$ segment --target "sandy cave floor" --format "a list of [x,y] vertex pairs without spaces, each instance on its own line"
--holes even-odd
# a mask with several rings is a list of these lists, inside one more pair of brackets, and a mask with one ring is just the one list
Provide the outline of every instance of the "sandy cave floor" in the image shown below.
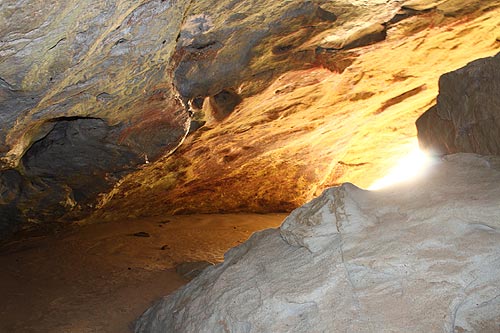
[[243,242],[255,231],[279,226],[286,214],[227,214],[223,215],[198,215],[146,218],[138,220],[120,221],[66,228],[55,233],[27,236],[23,239],[4,244],[0,249],[0,332],[49,332],[53,333],[66,332],[76,333],[99,332],[130,332],[132,322],[156,300],[188,282],[176,272],[175,268],[179,263],[197,261],[220,262],[228,249]]

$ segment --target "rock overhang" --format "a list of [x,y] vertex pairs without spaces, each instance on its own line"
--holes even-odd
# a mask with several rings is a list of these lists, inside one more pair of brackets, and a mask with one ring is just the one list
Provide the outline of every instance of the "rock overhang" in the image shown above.
[[[272,167],[267,173],[259,166],[247,165],[245,182],[253,182],[266,174],[276,175],[274,183],[283,181],[290,156],[281,152],[276,156],[272,151],[280,139],[274,139],[267,153],[251,144],[243,144],[238,149],[224,145],[241,135],[245,142],[253,142],[245,134],[261,128],[265,122],[288,121],[282,117],[305,107],[308,97],[302,96],[306,103],[281,106],[263,119],[252,119],[246,126],[243,119],[231,116],[233,111],[249,117],[245,111],[274,82],[283,78],[300,80],[301,73],[317,72],[319,84],[327,77],[316,69],[325,68],[335,73],[368,71],[359,64],[359,57],[376,48],[377,42],[385,38],[388,43],[450,20],[450,30],[464,22],[454,20],[467,14],[466,21],[494,10],[495,1],[467,3],[463,1],[370,2],[362,1],[290,1],[270,4],[260,1],[207,3],[202,1],[147,1],[132,4],[125,1],[95,4],[90,1],[81,2],[74,10],[71,3],[27,6],[12,0],[2,4],[10,19],[3,15],[0,72],[0,97],[2,101],[2,143],[0,147],[4,169],[14,167],[23,178],[21,159],[34,143],[50,135],[56,122],[63,118],[101,119],[112,131],[106,143],[133,157],[126,161],[118,158],[106,176],[111,180],[114,167],[130,170],[128,162],[141,163],[175,151],[191,129],[208,124],[186,141],[192,148],[180,151],[178,162],[169,167],[161,188],[168,190],[172,184],[185,182],[194,185],[179,196],[175,191],[171,194],[184,200],[178,211],[190,212],[198,206],[203,211],[220,211],[220,207],[211,207],[202,196],[205,191],[223,192],[223,188],[244,178],[233,171],[245,152],[256,161]],[[262,193],[252,193],[254,204],[243,197],[238,207],[221,199],[231,210],[290,210],[298,205],[313,192],[317,195],[324,184],[333,184],[338,177],[324,175],[316,190],[306,189],[305,184],[318,182],[315,175],[323,167],[336,176],[365,163],[345,156],[334,169],[321,163],[303,173],[292,168],[289,175],[299,180],[299,192],[289,191],[286,186],[279,191],[294,193],[295,199],[279,196],[264,184]],[[196,174],[204,166],[198,164],[196,155],[208,149],[217,156],[203,177],[223,177],[213,184],[199,179],[187,166],[192,163]],[[378,97],[372,86],[366,91],[353,92],[350,100],[368,102]],[[303,83],[276,88],[286,97],[297,98],[294,93]],[[428,84],[420,85],[421,89],[409,97],[401,90],[401,99],[432,94]],[[475,54],[492,52],[480,42]],[[204,120],[199,110],[214,114],[210,121]],[[411,79],[411,73],[395,74],[401,80]],[[340,86],[339,94],[347,94],[352,88]],[[256,143],[265,149],[273,139]],[[347,75],[346,80],[359,81],[362,77]],[[302,135],[318,126],[310,125],[310,129],[298,129]],[[212,138],[228,134],[220,143]],[[201,192],[201,199],[185,197]],[[473,23],[470,29],[480,29],[480,23]],[[269,163],[265,155],[272,156],[276,163]],[[23,198],[25,207],[30,205],[30,199]],[[474,55],[469,49],[465,58],[469,59]],[[385,104],[381,112],[394,105]],[[68,187],[69,199],[74,188]],[[255,135],[265,138],[265,131]],[[15,178],[8,176],[8,185]],[[9,204],[16,206],[18,198]],[[214,143],[222,148],[212,149]]]

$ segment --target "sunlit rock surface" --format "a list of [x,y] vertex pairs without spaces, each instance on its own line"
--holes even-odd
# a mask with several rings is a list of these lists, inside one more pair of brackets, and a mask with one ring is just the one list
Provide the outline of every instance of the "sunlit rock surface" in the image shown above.
[[[97,207],[101,209],[92,219],[112,219],[169,212],[289,211],[320,193],[323,188],[348,180],[367,186],[392,164],[391,156],[406,154],[409,142],[416,136],[413,121],[434,103],[439,75],[462,66],[474,59],[493,55],[498,48],[499,1],[401,1],[294,0],[269,2],[260,0],[176,1],[36,1],[5,0],[0,3],[0,148],[0,192],[0,231],[14,228],[14,221],[41,222],[78,219]],[[144,162],[144,168],[125,179],[121,178]],[[119,185],[109,192],[118,179]]]
[[[46,221],[55,219],[70,212],[66,219],[93,208],[97,191],[105,192],[118,179],[137,164],[152,161],[175,150],[187,133],[211,119],[217,122],[227,117],[244,98],[263,90],[272,79],[293,68],[312,67],[316,58],[315,49],[320,43],[303,47],[305,43],[327,31],[347,40],[367,20],[388,21],[398,9],[401,1],[351,4],[347,1],[290,1],[270,3],[262,0],[236,1],[151,1],[125,1],[31,2],[28,6],[25,1],[7,0],[0,3],[0,169],[6,170],[2,176],[1,224],[0,229],[11,229],[14,220]],[[80,128],[79,122],[97,121],[107,130],[94,135],[90,132],[74,140],[60,134],[70,120],[72,128]],[[190,119],[197,107],[201,107],[206,97],[212,110],[206,117],[197,115]],[[74,177],[69,182],[67,171],[58,171],[61,164],[76,175],[93,173],[94,179],[88,184],[89,177]],[[80,146],[73,151],[59,148],[69,143]],[[97,149],[95,159],[88,155],[98,144],[105,147]],[[80,188],[87,186],[91,189],[82,196]],[[50,214],[36,213],[39,205],[45,212]],[[361,44],[371,42],[371,38],[364,38]],[[37,158],[31,157],[35,149]]]
[[416,180],[377,192],[364,191],[349,183],[325,191],[321,196],[292,212],[279,230],[272,229],[254,234],[250,240],[226,253],[224,263],[207,269],[192,282],[150,308],[136,323],[136,332],[393,332],[497,332],[500,328],[500,223],[498,219],[500,206],[500,158],[458,153],[436,162],[426,175]]
[[[160,160],[127,177],[101,201],[101,208],[91,219],[97,220],[172,213],[252,211],[257,212],[288,211],[319,195],[324,188],[349,181],[366,188],[383,175],[403,156],[413,149],[416,135],[415,120],[435,103],[440,75],[464,66],[472,60],[497,53],[500,44],[497,40],[500,22],[499,2],[441,1],[439,6],[429,1],[411,2],[398,12],[384,2],[358,1],[344,7],[333,1],[321,7],[337,15],[331,31],[312,33],[307,41],[294,41],[288,49],[289,37],[279,35],[261,47],[266,53],[259,63],[252,59],[250,66],[273,68],[276,78],[255,77],[227,90],[227,102],[237,92],[243,98],[229,116],[214,107],[216,98],[192,100],[193,117],[206,124],[190,135],[174,156]],[[279,65],[287,54],[286,65],[299,64],[282,74]],[[385,27],[384,39],[380,40],[380,26]],[[251,95],[255,85],[264,90]],[[363,14],[361,23],[358,17],[358,12]],[[207,80],[204,76],[196,80]]]
[[486,155],[500,155],[500,53],[493,57],[477,60],[458,70],[444,75],[439,80],[439,95],[437,99],[437,104],[421,116],[417,122],[419,142],[423,148],[429,149],[438,154],[462,152],[476,153]]

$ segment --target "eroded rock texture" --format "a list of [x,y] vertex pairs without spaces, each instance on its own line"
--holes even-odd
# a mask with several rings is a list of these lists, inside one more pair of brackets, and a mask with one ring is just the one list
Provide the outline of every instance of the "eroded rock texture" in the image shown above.
[[418,137],[421,146],[431,150],[438,154],[443,154],[461,152],[468,152],[486,155],[500,155],[500,54],[496,56],[477,60],[458,70],[444,75],[439,80],[439,95],[437,99],[437,104],[421,116],[417,121]]
[[326,190],[321,196],[293,212],[278,230],[268,230],[254,234],[250,240],[228,252],[223,263],[207,269],[192,282],[149,309],[137,322],[136,332],[380,332],[494,332],[500,329],[500,247],[500,224],[498,219],[500,199],[500,158],[468,154],[450,155],[435,164],[429,174],[415,181],[379,192],[369,192],[348,184]]
[[[369,183],[392,163],[387,157],[408,151],[403,148],[415,135],[413,120],[431,105],[437,92],[437,77],[474,59],[491,55],[498,48],[499,0],[399,1],[296,0],[271,2],[259,0],[194,1],[190,0],[96,1],[91,0],[58,2],[7,0],[0,3],[0,160],[2,195],[0,207],[6,230],[9,220],[43,221],[73,219],[96,206],[97,192],[107,192],[112,183],[139,163],[152,162],[120,183],[98,203],[97,220],[172,212],[289,211],[321,192],[323,188],[347,180]],[[98,128],[86,132],[84,123],[98,121]],[[386,147],[376,157],[369,153],[376,147]],[[95,151],[95,161],[75,161],[88,159],[91,151]],[[78,149],[61,149],[61,141]],[[68,176],[87,168],[82,177]],[[76,131],[78,139],[70,139],[70,133]],[[187,143],[169,158],[182,142]]]
[[32,181],[23,188],[27,197],[36,198],[37,206],[32,204],[28,207],[22,207],[26,215],[34,219],[41,219],[44,215],[50,218],[58,217],[65,213],[67,208],[80,209],[86,204],[92,204],[98,194],[108,189],[110,185],[120,178],[127,169],[138,163],[140,158],[129,150],[113,143],[113,130],[102,119],[88,118],[64,118],[56,121],[48,134],[31,145],[22,158],[22,169],[23,175]]
[[[173,213],[258,212],[290,211],[320,194],[324,189],[347,181],[366,188],[379,178],[410,150],[416,138],[415,120],[435,103],[440,75],[458,68],[475,59],[497,53],[500,45],[497,41],[500,12],[499,1],[423,1],[401,2],[371,1],[318,1],[319,8],[314,9],[311,3],[300,3],[295,11],[287,10],[294,1],[278,6],[283,12],[266,9],[261,18],[249,14],[261,10],[258,6],[250,8],[242,1],[232,9],[246,14],[228,13],[249,31],[239,31],[236,24],[228,36],[230,41],[247,38],[253,44],[264,24],[277,34],[263,39],[251,50],[249,63],[236,73],[229,75],[231,52],[247,52],[241,45],[231,51],[231,44],[223,39],[210,9],[203,9],[206,16],[193,18],[206,32],[198,36],[214,43],[196,51],[215,58],[204,58],[198,62],[183,52],[175,79],[192,109],[198,130],[191,134],[173,157],[163,158],[124,178],[101,202],[101,209],[90,218],[96,221]],[[223,88],[219,82],[233,83]]]
[[189,124],[189,117],[181,103],[174,98],[168,66],[187,6],[186,2],[154,1],[87,1],[69,2],[19,1],[7,0],[0,3],[0,169],[7,170],[2,177],[2,210],[10,213],[2,215],[1,229],[12,229],[14,220],[6,216],[17,216],[15,220],[52,221],[70,211],[74,213],[92,205],[98,193],[108,190],[123,173],[147,158],[153,159],[176,148],[185,137]]

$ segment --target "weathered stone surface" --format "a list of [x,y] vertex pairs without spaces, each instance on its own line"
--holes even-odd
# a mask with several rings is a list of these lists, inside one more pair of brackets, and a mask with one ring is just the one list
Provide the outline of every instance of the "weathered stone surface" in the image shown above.
[[6,235],[18,230],[23,220],[21,213],[16,205],[21,195],[21,188],[22,178],[18,172],[14,170],[10,170],[0,174],[0,235]]
[[381,20],[392,16],[400,1],[391,1],[369,7],[352,5],[344,6],[349,2],[311,1],[291,1],[270,4],[262,0],[240,1],[229,0],[216,3],[201,1],[131,1],[97,2],[91,0],[79,1],[77,7],[71,2],[33,2],[28,6],[22,1],[8,0],[1,3],[0,85],[2,105],[0,147],[3,168],[15,165],[33,142],[33,136],[46,121],[62,116],[100,117],[113,125],[126,123],[126,127],[140,127],[141,121],[133,116],[139,113],[144,114],[151,102],[159,98],[164,100],[163,109],[172,103],[173,94],[179,94],[185,100],[198,97],[214,96],[229,88],[239,86],[242,82],[267,69],[256,65],[265,63],[279,73],[298,65],[289,61],[290,56],[272,57],[259,45],[287,38],[291,44],[281,48],[290,51],[299,47],[316,34],[328,29],[332,32],[346,27],[334,25],[337,16],[331,10],[337,7],[353,25],[358,25],[366,19],[365,15]]
[[[96,199],[98,182],[110,184],[108,174],[127,169],[141,161],[152,161],[175,150],[184,139],[190,127],[191,106],[206,98],[209,117],[218,122],[228,117],[242,98],[263,90],[269,80],[292,68],[310,67],[315,57],[313,44],[304,52],[303,45],[319,33],[328,30],[333,33],[346,27],[336,24],[336,9],[355,26],[363,22],[366,15],[379,20],[389,19],[397,9],[399,1],[367,6],[352,5],[345,1],[291,1],[270,3],[262,0],[241,1],[227,0],[215,4],[211,1],[121,1],[35,2],[8,0],[0,3],[0,170],[17,169],[22,179],[18,186],[27,187],[23,196],[1,207],[20,207],[25,218],[34,216],[35,207],[42,207],[45,212],[54,211],[53,219],[74,208],[88,203],[70,199],[83,193],[79,190],[89,185],[84,197]],[[76,150],[90,150],[100,144],[133,158],[113,158],[111,153],[105,163],[99,163],[99,171],[91,181],[89,177],[74,177],[70,185],[66,173],[59,175],[55,163],[41,181],[39,175],[24,172],[22,160],[36,142],[53,134],[53,125],[62,118],[99,118],[114,131],[100,142],[96,141]],[[69,160],[69,169],[73,169],[74,157],[62,155],[59,161]],[[206,121],[196,115],[192,130]],[[107,190],[107,186],[99,186],[101,191]],[[78,145],[88,144],[84,139]],[[62,207],[59,202],[70,203]],[[43,182],[41,187],[32,184]],[[86,160],[88,154],[79,157]]]
[[[187,2],[155,1],[132,2],[128,1],[79,1],[77,6],[74,2],[53,2],[34,1],[28,5],[23,1],[8,0],[1,3],[0,46],[0,75],[2,79],[0,98],[2,109],[0,132],[3,168],[17,164],[24,153],[43,131],[44,124],[54,119],[73,116],[102,118],[112,126],[120,124],[130,127],[140,127],[142,121],[134,116],[148,110],[154,96],[164,89],[167,97],[172,98],[167,67],[181,24]],[[172,102],[165,99],[163,104],[155,107],[165,112],[164,118],[173,110],[165,110]]]
[[198,261],[196,262],[184,262],[176,266],[176,272],[184,278],[187,279],[191,280],[198,276],[202,271],[208,267],[214,266],[213,265],[213,264],[209,262],[205,261]]
[[278,230],[269,230],[254,234],[250,240],[228,252],[223,263],[207,269],[193,281],[148,310],[136,323],[136,332],[380,332],[496,332],[500,327],[500,246],[500,224],[498,219],[500,203],[500,158],[458,153],[437,162],[424,178],[378,192],[368,192],[349,184],[327,190],[318,198],[293,212]]
[[[12,207],[14,213],[2,214],[2,219],[11,220],[7,217],[15,213],[21,220],[52,221],[69,211],[73,214],[95,201],[98,193],[106,191],[127,170],[148,158],[154,159],[175,149],[183,140],[189,127],[189,115],[174,97],[169,72],[169,63],[188,3],[184,1],[99,1],[57,2],[5,0],[0,3],[0,170],[15,168],[20,176],[14,188],[19,187],[22,195],[3,197],[0,210],[7,212]],[[93,118],[100,123],[89,126]]]
[[453,16],[467,14],[473,12],[486,4],[492,3],[493,5],[496,1],[488,0],[471,1],[465,0],[411,0],[404,3],[403,8],[412,10],[423,11],[427,11],[433,9],[435,9],[441,12],[447,16]]
[[442,76],[439,81],[439,94],[436,105],[431,108],[418,119],[417,124],[419,141],[421,146],[438,154],[443,154],[461,152],[468,152],[486,155],[500,155],[500,53],[495,56],[477,60],[460,69]]
[[[175,213],[259,212],[288,212],[317,196],[326,188],[345,182],[352,182],[365,189],[383,175],[414,146],[416,134],[415,120],[433,104],[438,93],[439,75],[463,66],[472,60],[498,53],[497,32],[500,21],[500,7],[495,8],[495,1],[480,1],[481,9],[466,17],[448,17],[434,7],[421,11],[406,9],[404,13],[384,1],[357,1],[341,6],[336,2],[322,3],[320,7],[337,16],[331,28],[319,33],[311,32],[303,43],[304,36],[286,33],[267,38],[257,47],[250,65],[257,75],[243,78],[241,85],[227,89],[242,98],[231,113],[213,109],[213,96],[202,96],[189,100],[197,126],[204,125],[186,139],[185,143],[173,156],[159,160],[128,176],[102,199],[101,209],[89,218],[95,221]],[[206,80],[205,75],[198,75],[185,84],[186,97],[192,98],[189,84]],[[385,40],[374,43],[368,36],[377,36],[385,32]],[[186,58],[183,65],[191,66],[189,72],[199,70]],[[351,43],[359,47],[342,49]],[[211,59],[213,69],[220,65]],[[468,3],[457,3],[457,10]],[[219,87],[209,94],[217,93],[223,87]],[[217,25],[209,33],[215,33]]]
[[[492,55],[498,35],[486,39],[498,25],[498,1],[446,1],[408,9],[400,10],[407,1],[325,0],[303,1],[225,0],[216,2],[184,0],[104,1],[89,0],[58,2],[7,0],[0,4],[0,170],[15,169],[20,176],[20,197],[9,195],[1,210],[12,208],[22,219],[35,218],[35,207],[45,207],[37,220],[75,218],[79,207],[93,205],[98,191],[104,191],[123,172],[142,162],[151,162],[146,170],[122,181],[123,187],[103,196],[99,207],[106,206],[112,216],[115,208],[107,205],[112,199],[129,198],[132,202],[115,202],[124,210],[114,218],[153,212],[159,207],[170,212],[289,211],[352,173],[367,174],[361,166],[380,171],[390,164],[385,150],[379,157],[359,155],[360,147],[390,147],[386,141],[406,144],[414,134],[413,119],[427,108],[437,92],[434,77],[475,58]],[[23,172],[25,156],[38,141],[49,136],[57,121],[68,118],[99,119],[111,130],[105,139],[80,140],[78,144],[88,146],[74,151],[96,149],[100,160],[106,159],[102,151],[113,150],[104,164],[100,162],[95,177],[70,178],[54,170],[41,176]],[[351,127],[360,128],[369,123],[378,134],[383,127],[387,135],[357,143],[353,139],[368,136],[367,131],[354,132]],[[156,159],[174,152],[184,141],[188,144],[174,157],[155,163]],[[387,100],[396,101],[380,114],[376,113]],[[70,199],[81,196],[87,181],[89,190],[81,201]],[[389,119],[407,119],[393,127]],[[73,170],[75,159],[68,155],[69,168]],[[273,189],[276,183],[284,184],[279,193]],[[136,185],[144,189],[130,196]],[[378,174],[366,177],[366,182],[373,180]]]
[[125,147],[115,144],[116,128],[109,127],[102,119],[71,117],[56,119],[45,125],[50,128],[47,134],[34,142],[24,155],[17,170],[9,170],[2,173],[2,185],[3,191],[0,206],[4,213],[0,224],[5,225],[6,231],[10,220],[12,225],[16,225],[15,221],[27,220],[37,222],[46,220],[51,221],[60,217],[71,210],[75,216],[83,212],[89,212],[98,194],[107,190],[120,178],[135,165],[143,161],[143,157],[135,154]]

